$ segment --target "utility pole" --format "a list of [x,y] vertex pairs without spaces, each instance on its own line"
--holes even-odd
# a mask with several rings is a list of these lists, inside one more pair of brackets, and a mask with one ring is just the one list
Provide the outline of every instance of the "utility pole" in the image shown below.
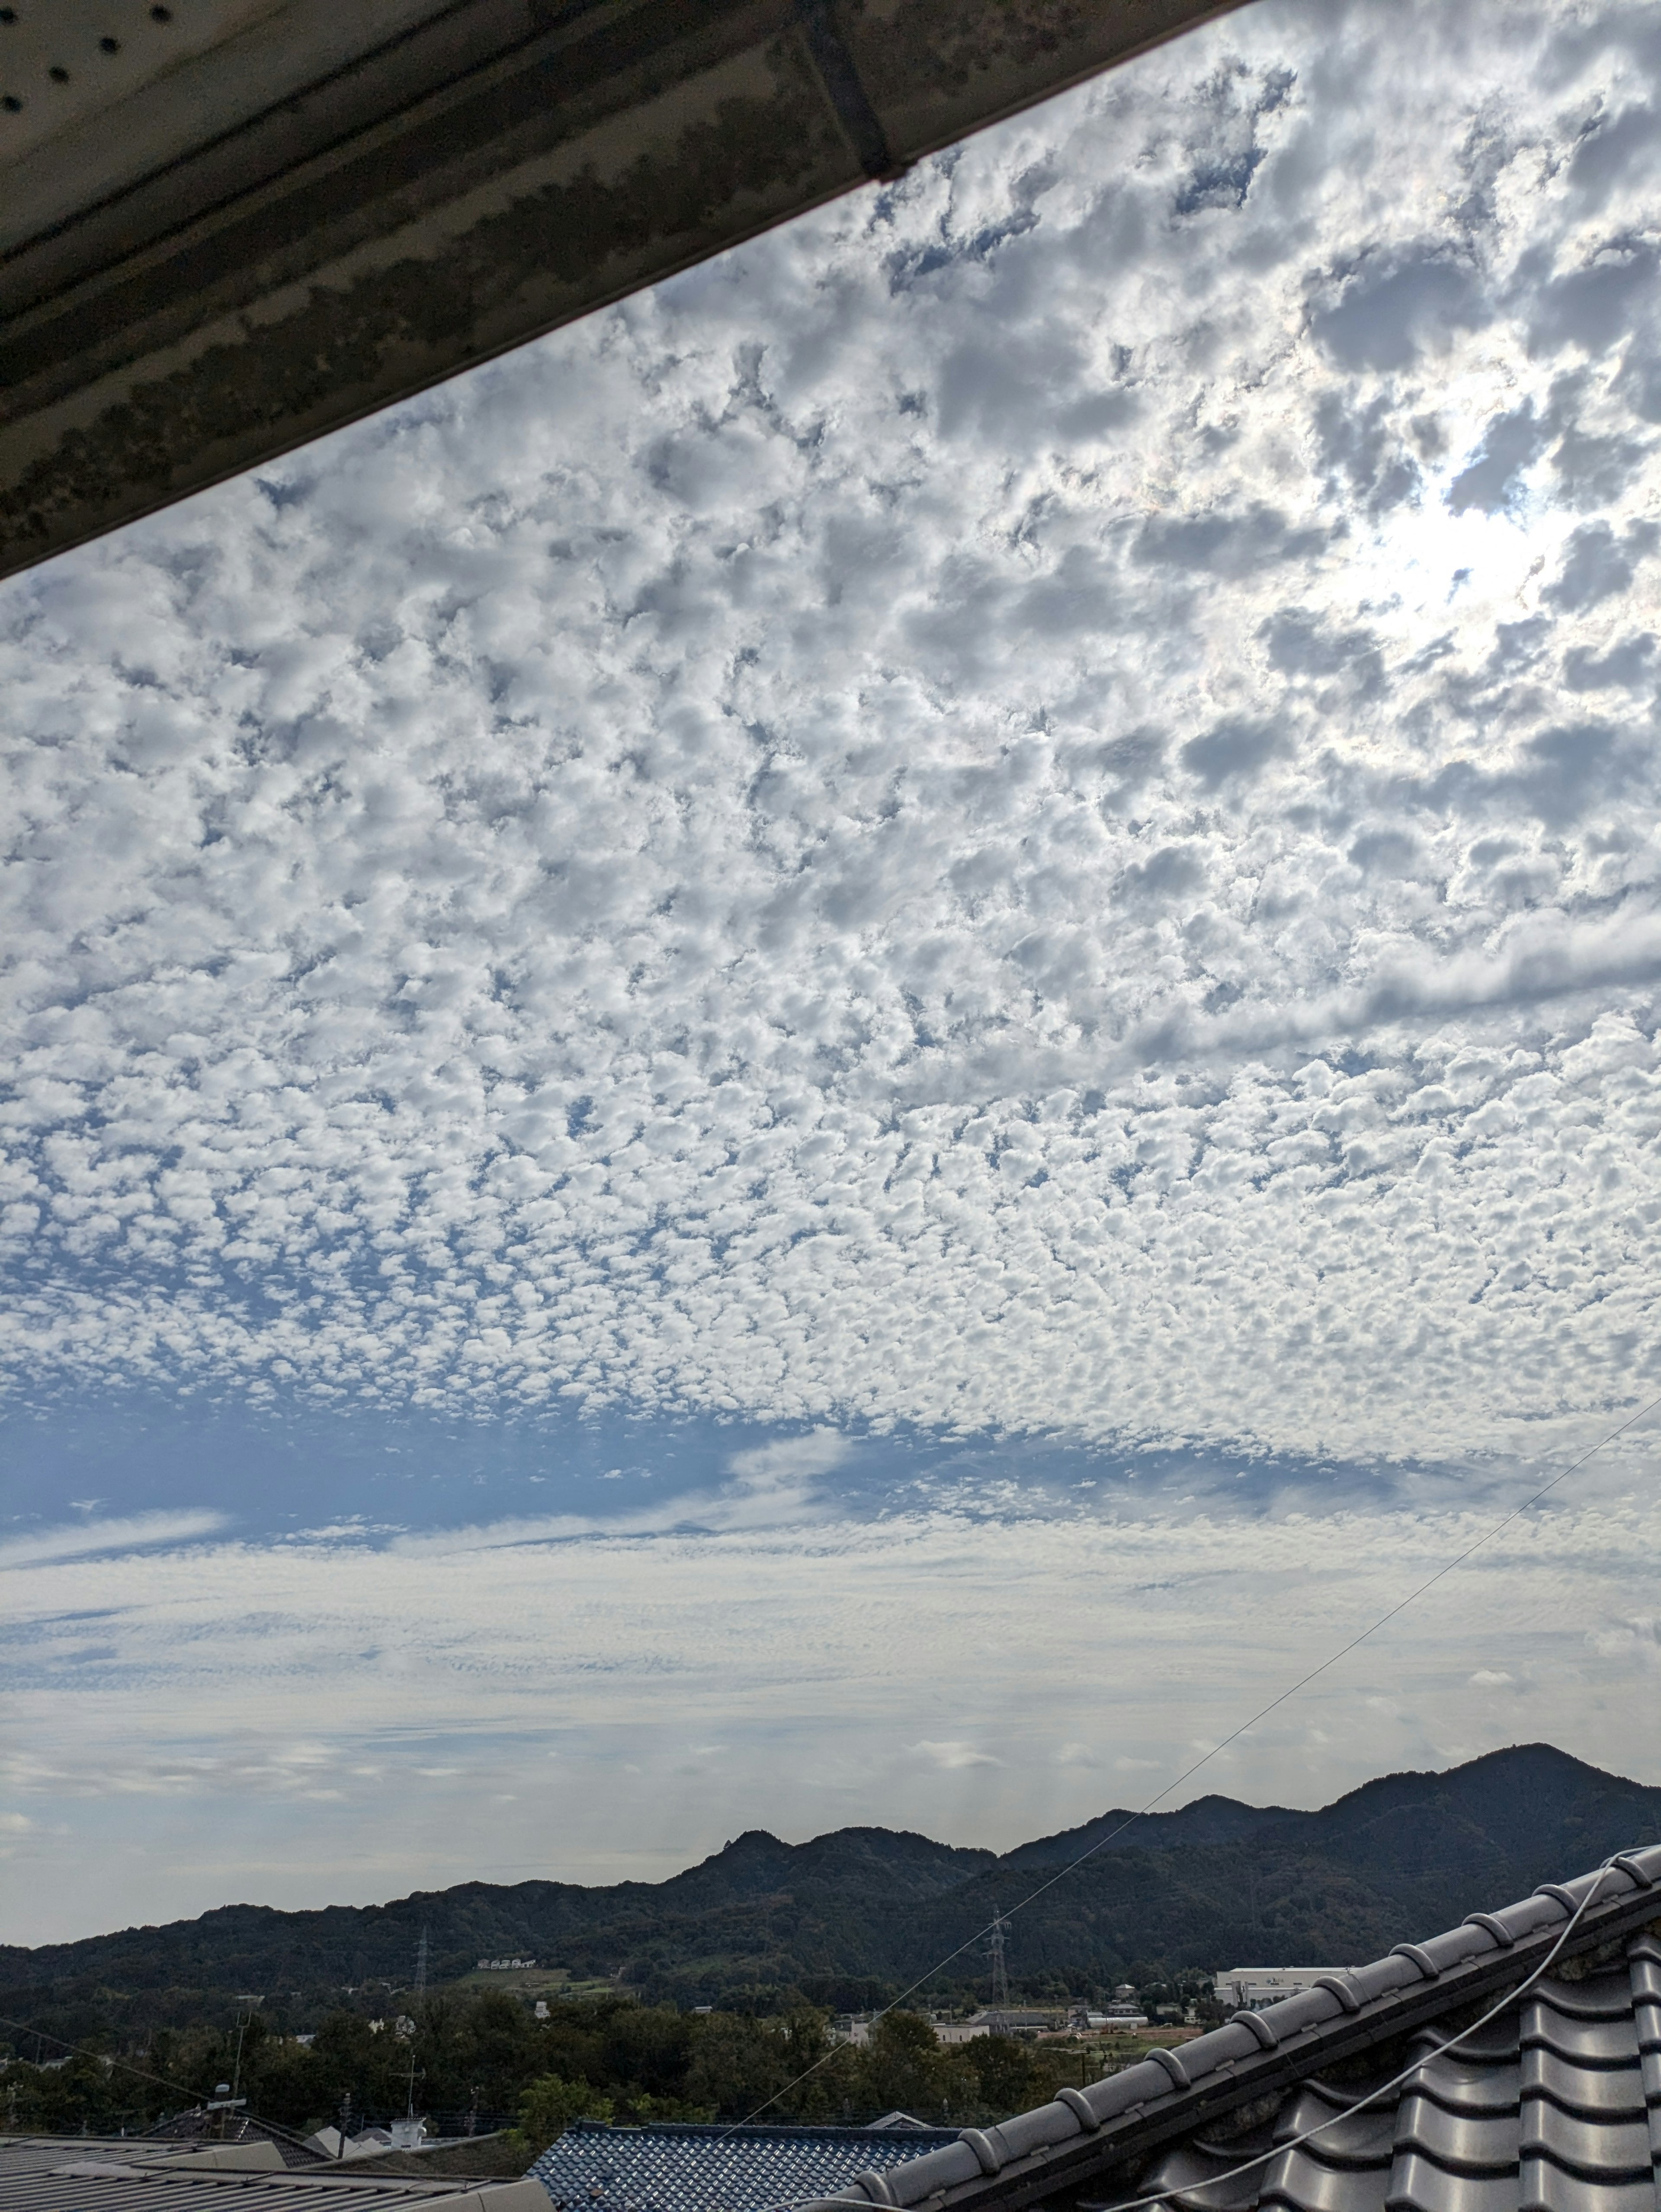
[[1007,2032],[1009,1997],[1006,1952],[1007,1922],[995,1911],[989,1938],[988,1953],[991,1964],[992,1993],[993,1996],[991,2025],[995,2033]]

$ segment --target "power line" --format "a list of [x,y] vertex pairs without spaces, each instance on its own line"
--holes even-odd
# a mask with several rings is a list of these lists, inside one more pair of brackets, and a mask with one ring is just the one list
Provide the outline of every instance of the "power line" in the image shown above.
[[181,2095],[193,2099],[199,2098],[201,2092],[151,2073],[147,2069],[114,2054],[97,2051],[70,2043],[47,2031],[0,2015],[0,2025],[36,2036],[71,2054],[92,2059],[102,2064],[113,2065]]
[[1007,1962],[1007,1924],[1001,1915],[994,1914],[988,1948],[991,1966],[993,1990],[992,2024],[995,2033],[1007,2033],[1008,2025],[1007,2017],[1010,2003]]
[[[907,2002],[946,1967],[1035,1902],[1150,1813],[1223,1752],[1371,1638],[1536,1506],[1602,1450],[1661,1406],[1659,1395],[1595,1442],[1587,1449],[1348,1640],[1285,1688],[1205,1752],[1157,1793],[1016,1903],[942,1957],[873,2016],[873,2022]],[[750,2124],[826,2064],[833,2053],[829,2051],[727,2130]]]

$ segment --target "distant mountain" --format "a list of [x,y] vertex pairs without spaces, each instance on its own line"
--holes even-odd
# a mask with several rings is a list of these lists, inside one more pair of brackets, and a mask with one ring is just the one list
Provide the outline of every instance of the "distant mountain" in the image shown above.
[[[822,2002],[848,2005],[895,1990],[1016,1905],[1008,1958],[1016,1985],[1084,1991],[1182,1966],[1356,1962],[1592,1865],[1615,1850],[1661,1839],[1661,1790],[1600,1771],[1546,1744],[1501,1750],[1447,1771],[1387,1775],[1314,1812],[1249,1806],[1214,1795],[1176,1812],[1135,1818],[1118,1811],[998,1856],[879,1828],[843,1829],[794,1846],[754,1830],[670,1881],[593,1887],[533,1880],[508,1887],[472,1882],[375,1906],[289,1912],[242,1904],[186,1921],[33,1949],[0,1947],[0,1999],[8,2013],[28,2018],[30,2007],[120,2002],[158,2017],[187,2008],[192,1994],[254,1990],[314,2003],[349,1984],[409,1983],[422,1929],[429,1930],[432,1980],[459,1977],[483,1956],[522,1954],[650,1996],[690,2003],[795,1989]],[[975,1952],[949,1967],[940,1985],[970,1986],[985,1970]],[[1020,1902],[1041,1881],[1094,1846],[1093,1856],[1027,1905]]]

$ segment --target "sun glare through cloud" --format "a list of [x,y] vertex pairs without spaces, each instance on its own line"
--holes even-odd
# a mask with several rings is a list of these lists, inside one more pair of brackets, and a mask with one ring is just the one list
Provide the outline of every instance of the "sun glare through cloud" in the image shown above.
[[[1173,1771],[1529,1487],[1661,1389],[1652,1264],[1661,1209],[1661,28],[1644,7],[1260,3],[451,385],[0,588],[5,746],[7,1432],[15,1483],[0,1551],[15,1685],[12,1936],[80,1933],[89,1864],[118,1915],[378,1896],[441,1878],[670,1871],[745,1826],[800,1834],[860,1819],[1001,1846]],[[1653,1432],[1640,1427],[1348,1674],[1232,1751],[1207,1785],[1308,1804],[1376,1771],[1544,1735],[1648,1779],[1661,1774],[1652,1705]],[[455,1824],[494,1791],[489,1839]]]

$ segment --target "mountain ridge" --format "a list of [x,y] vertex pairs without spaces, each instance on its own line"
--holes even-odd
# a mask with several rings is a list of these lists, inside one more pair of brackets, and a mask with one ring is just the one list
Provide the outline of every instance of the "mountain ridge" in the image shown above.
[[[871,1826],[833,1830],[795,1845],[756,1828],[660,1883],[465,1882],[364,1907],[332,1905],[293,1911],[246,1903],[216,1907],[194,1918],[38,1947],[0,1947],[0,1994],[59,2003],[82,1995],[264,1990],[298,1997],[377,1981],[407,1987],[422,1930],[429,1932],[434,1981],[457,1978],[482,1956],[522,1954],[648,1997],[680,2002],[873,2002],[977,1937],[996,1912],[1020,1913],[1009,1942],[1012,1979],[1030,1990],[1084,1994],[1145,1966],[1220,1968],[1250,1952],[1259,1964],[1353,1963],[1587,1867],[1615,1849],[1661,1838],[1661,1790],[1596,1769],[1548,1744],[1512,1746],[1454,1767],[1377,1776],[1322,1808],[1254,1807],[1214,1793],[1170,1813],[1104,1812],[1083,1825],[998,1854]],[[970,1990],[985,1970],[971,1948],[942,1981]],[[1022,1907],[1019,1893],[1080,1859],[1067,1880]]]

